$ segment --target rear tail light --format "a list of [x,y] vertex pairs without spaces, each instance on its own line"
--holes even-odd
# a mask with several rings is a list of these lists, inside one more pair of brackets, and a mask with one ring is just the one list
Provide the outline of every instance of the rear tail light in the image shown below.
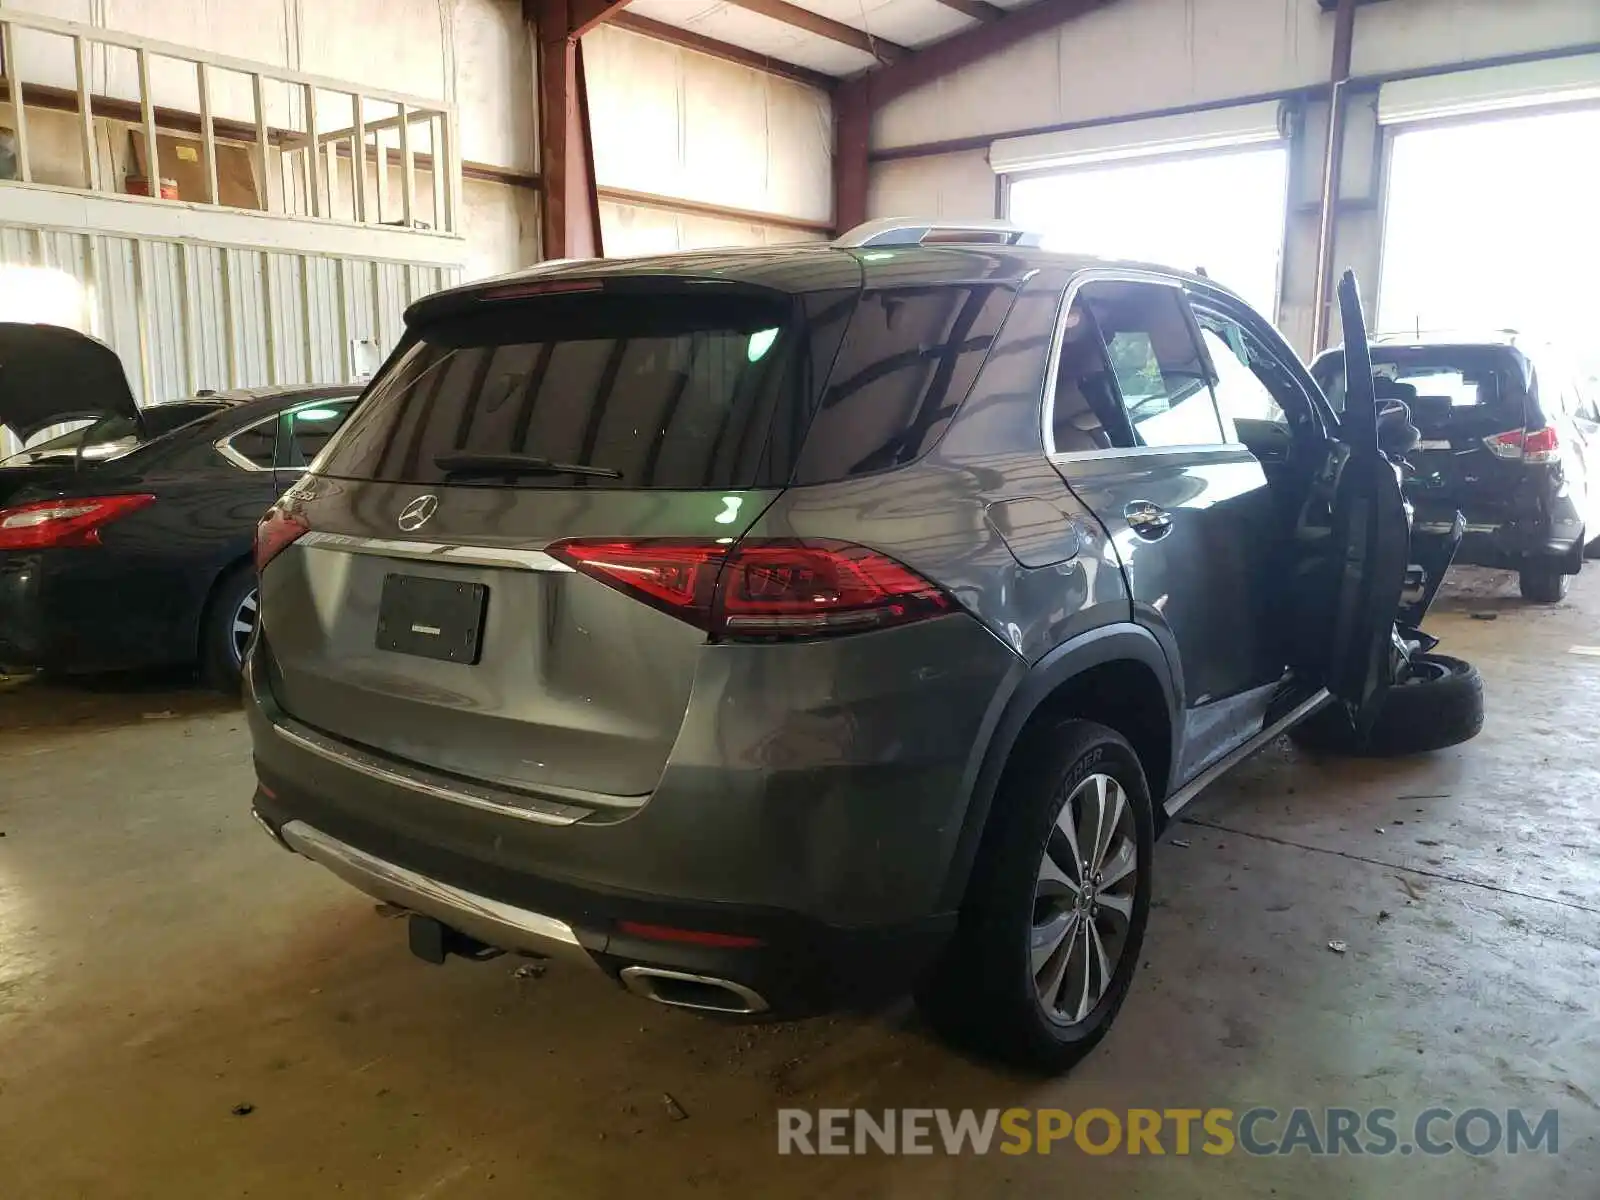
[[106,525],[141,509],[154,502],[156,497],[148,493],[97,497],[76,497],[30,503],[0,510],[0,550],[24,550],[69,547],[91,547],[101,544],[101,531]]
[[1498,457],[1532,463],[1547,463],[1556,461],[1559,455],[1559,441],[1557,432],[1552,426],[1529,431],[1517,429],[1486,437],[1483,443]]
[[259,521],[256,529],[254,555],[256,568],[258,575],[273,558],[309,531],[309,523],[294,510],[284,507],[281,502],[272,506]]
[[953,610],[947,594],[905,566],[873,550],[837,541],[775,539],[746,541],[738,544],[681,539],[602,540],[572,539],[549,546],[548,553],[582,573],[707,631],[716,640],[764,640],[814,638],[901,625]]

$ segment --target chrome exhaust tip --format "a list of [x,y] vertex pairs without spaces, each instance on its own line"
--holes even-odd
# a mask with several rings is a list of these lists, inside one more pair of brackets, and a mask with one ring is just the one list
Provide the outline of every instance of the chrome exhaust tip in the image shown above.
[[622,985],[631,993],[665,1005],[698,1011],[737,1015],[746,1015],[764,1012],[770,1007],[764,998],[748,987],[727,980],[666,969],[643,966],[629,966],[620,971]]
[[250,811],[251,816],[265,833],[281,848],[291,853],[295,853],[292,847],[284,840],[279,831],[274,828],[256,808],[252,807]]

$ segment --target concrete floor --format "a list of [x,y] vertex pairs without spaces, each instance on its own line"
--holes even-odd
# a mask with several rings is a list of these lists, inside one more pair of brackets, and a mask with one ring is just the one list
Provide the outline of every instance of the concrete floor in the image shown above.
[[[429,967],[405,953],[403,926],[323,872],[274,848],[246,815],[252,775],[237,710],[197,692],[154,685],[0,686],[0,1197],[618,1196],[646,1181],[657,1196],[902,1196],[1379,1197],[1600,1196],[1600,764],[1595,755],[1600,659],[1570,649],[1600,643],[1600,570],[1589,570],[1562,607],[1529,608],[1504,576],[1460,571],[1432,623],[1446,650],[1477,661],[1488,679],[1489,726],[1475,743],[1436,755],[1384,764],[1316,763],[1280,743],[1210,791],[1158,852],[1156,899],[1142,972],[1111,1036],[1070,1079],[1041,1084],[963,1060],[932,1042],[907,1013],[779,1026],[728,1027],[648,1005],[572,970],[519,979],[516,960]],[[1561,1110],[1560,1153],[1512,1158],[1088,1157],[1067,1146],[1049,1157],[777,1158],[776,1107],[1271,1107],[1388,1105],[1406,1116],[1431,1105]]]

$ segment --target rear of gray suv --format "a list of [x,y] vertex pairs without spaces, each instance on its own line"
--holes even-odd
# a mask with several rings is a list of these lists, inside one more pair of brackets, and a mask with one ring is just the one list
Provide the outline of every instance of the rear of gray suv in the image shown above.
[[[807,1011],[907,989],[951,930],[957,892],[952,875],[984,734],[1023,661],[1007,630],[988,627],[971,609],[1015,561],[984,520],[984,476],[1005,462],[918,461],[945,433],[986,358],[1011,358],[995,388],[1040,380],[1057,289],[1011,349],[996,341],[1025,284],[1004,253],[912,253],[888,279],[873,279],[857,253],[795,251],[690,257],[642,271],[604,264],[437,296],[412,310],[409,333],[337,441],[262,528],[262,631],[249,664],[262,816],[286,841],[374,889],[363,857],[394,866],[393,900],[427,913],[411,875],[546,919],[569,948],[613,974],[634,966],[625,982],[654,997],[720,1010]],[[547,951],[549,938],[490,925],[476,932],[500,948]],[[435,914],[462,926],[455,900]]]
[[[568,956],[661,1003],[739,1016],[802,1014],[915,992],[939,1029],[1036,1068],[1064,1069],[1103,1037],[1130,985],[1147,917],[1155,830],[1214,775],[1313,713],[1364,737],[1381,696],[1433,642],[1394,633],[1409,531],[1395,467],[1376,446],[1374,405],[1350,403],[1339,442],[1316,384],[1266,323],[1206,280],[1036,252],[1009,233],[870,232],[834,245],[556,265],[430,297],[407,312],[408,332],[345,426],[258,530],[261,618],[246,670],[261,823],[283,844],[410,913],[411,948],[431,961],[503,951]],[[1471,736],[1482,713],[1477,682],[1439,660],[1407,697],[1460,692],[1461,729],[1429,728],[1434,746]],[[1364,346],[1353,280],[1346,337]]]

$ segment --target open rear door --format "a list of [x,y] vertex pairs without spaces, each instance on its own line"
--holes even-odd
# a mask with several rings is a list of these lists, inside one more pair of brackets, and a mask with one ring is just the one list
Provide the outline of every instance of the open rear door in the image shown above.
[[1396,465],[1379,449],[1377,409],[1366,329],[1355,275],[1347,271],[1338,286],[1346,366],[1346,403],[1334,455],[1343,461],[1336,462],[1330,514],[1332,552],[1337,561],[1329,636],[1323,666],[1324,685],[1351,710],[1359,734],[1364,735],[1376,715],[1379,700],[1403,664],[1404,646],[1394,634],[1409,557],[1409,518]]

